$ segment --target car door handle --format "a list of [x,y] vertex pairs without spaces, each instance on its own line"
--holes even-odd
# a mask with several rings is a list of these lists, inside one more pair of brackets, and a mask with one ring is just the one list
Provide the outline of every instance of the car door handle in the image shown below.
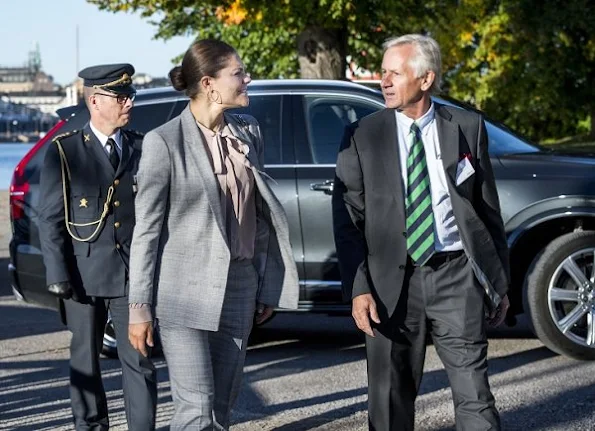
[[332,194],[334,187],[334,181],[332,180],[328,180],[323,183],[319,183],[311,184],[309,188],[313,191],[319,191],[323,192],[328,195],[332,195]]

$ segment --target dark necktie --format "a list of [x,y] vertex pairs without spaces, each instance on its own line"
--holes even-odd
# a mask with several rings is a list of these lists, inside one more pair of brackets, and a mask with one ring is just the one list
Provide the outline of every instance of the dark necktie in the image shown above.
[[416,264],[422,265],[431,257],[435,250],[434,245],[434,221],[431,198],[431,190],[425,152],[419,127],[413,122],[409,137],[411,143],[406,165],[407,167],[406,219],[407,237],[407,247],[409,255]]
[[115,141],[111,138],[109,138],[106,143],[106,147],[108,148],[109,156],[109,160],[115,171],[116,170],[117,170],[120,162],[120,158],[117,150]]

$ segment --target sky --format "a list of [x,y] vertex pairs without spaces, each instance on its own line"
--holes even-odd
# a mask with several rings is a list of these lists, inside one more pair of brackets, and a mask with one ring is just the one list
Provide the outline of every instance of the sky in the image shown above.
[[88,3],[84,0],[0,0],[0,67],[20,67],[27,63],[29,52],[39,43],[43,71],[54,77],[54,81],[62,85],[72,82],[77,76],[76,33],[77,24],[79,28],[79,70],[92,65],[108,63],[132,63],[138,73],[146,73],[154,77],[165,77],[173,65],[171,59],[184,52],[192,41],[192,37],[178,37],[165,41],[152,39],[157,29],[138,14],[120,13],[116,14],[99,10],[97,6]]

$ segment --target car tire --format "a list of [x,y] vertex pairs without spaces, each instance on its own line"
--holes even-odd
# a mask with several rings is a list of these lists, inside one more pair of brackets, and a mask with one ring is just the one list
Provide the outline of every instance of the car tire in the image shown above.
[[581,231],[567,234],[557,238],[550,243],[537,255],[528,271],[524,296],[525,311],[529,313],[533,331],[546,347],[553,351],[576,359],[587,360],[595,360],[595,279],[595,231]]

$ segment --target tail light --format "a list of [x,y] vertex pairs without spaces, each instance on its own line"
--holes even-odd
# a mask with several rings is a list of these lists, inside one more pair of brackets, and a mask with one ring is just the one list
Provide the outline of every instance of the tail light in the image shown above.
[[29,190],[29,184],[28,179],[25,175],[25,169],[30,160],[45,143],[50,140],[63,125],[65,121],[61,120],[42,138],[32,147],[18,164],[14,171],[10,187],[9,198],[11,220],[17,220],[21,218],[25,215],[24,209],[25,205],[25,197]]

